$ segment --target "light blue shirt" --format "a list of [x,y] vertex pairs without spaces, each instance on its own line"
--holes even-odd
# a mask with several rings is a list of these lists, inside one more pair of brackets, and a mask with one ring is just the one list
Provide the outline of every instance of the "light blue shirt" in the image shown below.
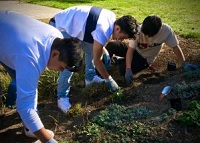
[[15,70],[16,72],[17,96],[16,102],[17,108],[18,113],[19,112],[20,116],[27,127],[33,132],[37,131],[43,127],[43,125],[36,111],[38,97],[37,90],[38,81],[40,76],[46,68],[50,55],[51,50],[51,46],[53,42],[56,37],[63,38],[62,34],[55,28],[49,25],[24,15],[20,14],[10,11],[0,11],[0,61],[9,67]]

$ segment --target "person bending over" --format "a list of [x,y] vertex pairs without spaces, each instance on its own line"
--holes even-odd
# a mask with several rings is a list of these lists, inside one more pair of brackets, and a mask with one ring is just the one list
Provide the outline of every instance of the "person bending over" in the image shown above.
[[[81,41],[82,45],[85,55],[85,82],[86,86],[93,82],[107,82],[108,86],[111,91],[115,91],[119,89],[118,85],[107,71],[106,67],[103,65],[109,66],[111,62],[110,63],[110,58],[103,59],[104,65],[102,61],[102,57],[107,57],[102,53],[106,53],[103,48],[103,47],[111,37],[114,39],[122,40],[128,38],[135,38],[138,31],[138,25],[136,19],[129,15],[123,16],[116,20],[116,15],[111,11],[103,8],[99,8],[92,6],[74,6],[63,10],[59,12],[50,20],[49,24],[59,29],[63,33],[64,37],[77,37]],[[66,69],[59,74],[57,93],[58,99],[58,106],[65,114],[71,106],[71,103],[69,102],[70,82],[73,73]],[[96,68],[98,72],[102,78],[97,75],[95,68]]]
[[[26,128],[32,133],[34,137],[38,138],[41,142],[46,143],[58,143],[53,137],[53,132],[49,130],[46,130],[37,112],[38,93],[37,88],[39,79],[46,67],[50,70],[63,71],[65,68],[73,72],[78,71],[81,67],[83,58],[83,54],[81,46],[80,41],[75,38],[64,39],[60,31],[53,27],[49,25],[29,17],[25,15],[10,11],[6,11],[0,10],[0,34],[1,32],[0,41],[0,64],[2,64],[8,72],[12,79],[16,84],[16,108]],[[25,132],[26,135],[26,129]]]
[[179,45],[179,42],[176,36],[176,35],[170,26],[165,23],[163,23],[160,17],[156,15],[148,15],[144,20],[142,24],[139,28],[139,34],[136,40],[129,40],[125,42],[117,41],[110,41],[105,47],[109,53],[110,57],[113,57],[113,55],[118,56],[122,58],[119,63],[119,68],[121,75],[124,75],[127,82],[129,85],[133,80],[133,75],[149,67],[154,61],[158,55],[164,43],[165,44],[172,48],[174,53],[177,57],[183,68],[187,70],[194,70],[198,68],[198,66],[196,65],[190,64],[186,62],[184,55]]

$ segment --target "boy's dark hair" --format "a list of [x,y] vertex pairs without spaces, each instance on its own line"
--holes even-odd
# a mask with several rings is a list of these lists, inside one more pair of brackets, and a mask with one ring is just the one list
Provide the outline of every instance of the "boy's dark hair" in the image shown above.
[[160,17],[156,15],[149,15],[151,16],[147,16],[144,20],[142,24],[141,30],[144,34],[150,36],[148,37],[152,37],[157,34],[160,29],[162,25],[162,21]]
[[119,26],[120,26],[122,32],[126,33],[127,35],[128,33],[129,38],[131,38],[135,39],[137,37],[138,31],[138,25],[139,27],[137,20],[133,17],[130,15],[125,15],[127,16],[123,16],[115,21],[115,24]]
[[80,70],[82,68],[83,60],[83,53],[80,40],[79,40],[76,38],[63,38],[65,39],[56,38],[53,43],[52,45],[52,49],[57,50],[60,52],[59,60],[65,62],[67,65],[67,69],[72,72],[76,72]]

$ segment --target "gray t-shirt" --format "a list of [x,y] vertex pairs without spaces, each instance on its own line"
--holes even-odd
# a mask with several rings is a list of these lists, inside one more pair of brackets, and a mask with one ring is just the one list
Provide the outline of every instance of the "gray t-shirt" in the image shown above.
[[[139,54],[146,58],[148,63],[150,64],[153,62],[160,51],[164,43],[165,44],[172,48],[178,45],[179,43],[177,38],[174,32],[170,26],[164,23],[163,24],[161,28],[157,34],[152,37],[148,37],[146,36],[141,32],[140,32],[138,37],[135,41],[131,40],[129,42],[129,47],[134,48],[138,51]],[[136,45],[138,46],[133,46]]]

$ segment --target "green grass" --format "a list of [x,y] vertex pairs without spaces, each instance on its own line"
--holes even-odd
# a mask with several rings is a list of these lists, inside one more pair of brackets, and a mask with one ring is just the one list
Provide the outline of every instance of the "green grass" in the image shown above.
[[175,32],[182,36],[186,38],[192,38],[196,39],[200,41],[200,15],[199,17],[200,11],[200,1],[198,0],[145,0],[139,1],[141,0],[122,0],[124,1],[116,0],[42,0],[44,1],[38,0],[24,0],[24,1],[41,5],[43,5],[57,8],[64,9],[71,6],[78,5],[91,5],[104,8],[109,9],[115,12],[118,18],[119,17],[123,15],[129,14],[133,16],[141,23],[146,16],[152,14],[156,14],[160,16],[163,20],[163,22],[167,23],[173,28]]

